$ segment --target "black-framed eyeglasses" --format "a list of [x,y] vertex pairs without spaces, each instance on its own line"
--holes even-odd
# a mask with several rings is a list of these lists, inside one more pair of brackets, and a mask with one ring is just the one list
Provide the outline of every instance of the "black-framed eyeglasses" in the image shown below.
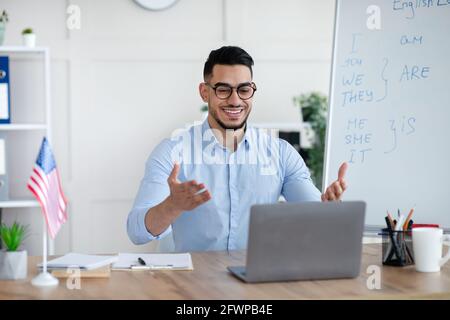
[[254,94],[257,89],[254,82],[245,83],[241,84],[236,87],[233,87],[227,84],[222,83],[218,83],[214,86],[206,82],[205,83],[206,85],[213,89],[217,98],[224,100],[229,98],[232,94],[234,88],[235,89],[239,98],[243,100],[247,100],[251,98]]

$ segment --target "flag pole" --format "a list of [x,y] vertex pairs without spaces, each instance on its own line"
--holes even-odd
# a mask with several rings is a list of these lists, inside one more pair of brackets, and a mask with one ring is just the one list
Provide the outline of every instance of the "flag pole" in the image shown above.
[[47,271],[47,227],[46,222],[44,216],[43,218],[43,259],[42,266],[43,268],[41,273],[40,273],[32,279],[31,283],[35,286],[53,286],[58,284],[58,279],[53,276],[49,273]]
[[[35,286],[54,286],[58,284],[58,280],[47,271],[47,258],[48,252],[47,248],[48,242],[48,231],[50,227],[52,239],[56,235],[61,225],[67,220],[66,207],[67,202],[61,188],[59,174],[56,167],[56,163],[48,141],[44,136],[36,162],[33,168],[32,173],[27,184],[28,188],[34,195],[40,204],[43,217],[43,255],[42,272],[32,279],[31,283]],[[44,192],[41,190],[46,190],[50,184],[55,189],[50,192]],[[48,203],[54,203],[59,205],[56,211],[54,206],[49,206]]]

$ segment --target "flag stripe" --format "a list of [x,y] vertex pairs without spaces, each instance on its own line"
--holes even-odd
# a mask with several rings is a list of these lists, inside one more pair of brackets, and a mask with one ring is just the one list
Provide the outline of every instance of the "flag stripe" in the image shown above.
[[45,185],[46,189],[49,189],[49,183],[47,178],[44,172],[36,165],[35,166],[33,170],[34,172],[39,178],[43,183]]
[[44,138],[35,164],[27,184],[28,188],[38,201],[39,202],[51,237],[54,238],[59,231],[62,225],[67,219],[67,200],[63,192],[61,184],[60,177],[53,154],[46,138]]
[[60,193],[60,194],[62,197],[64,202],[66,203],[68,202],[63,191],[62,185],[61,184],[61,180],[60,176],[59,171],[56,171],[57,177]]
[[47,227],[48,225],[49,232],[52,238],[54,238],[53,231],[50,225],[48,220],[48,216],[46,211],[46,207],[43,203],[41,199],[42,199],[30,185],[28,185],[29,190],[32,192],[38,201],[40,203],[43,214],[46,221]]
[[44,206],[46,209],[47,205],[46,196],[44,196],[44,194],[39,184],[32,178],[30,178],[30,180],[28,184],[28,186],[32,188],[34,192],[35,196],[38,196],[40,201]]

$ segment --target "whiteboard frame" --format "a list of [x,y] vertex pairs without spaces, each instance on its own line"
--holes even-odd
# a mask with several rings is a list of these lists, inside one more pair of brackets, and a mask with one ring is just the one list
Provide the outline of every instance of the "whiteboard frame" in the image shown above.
[[[341,4],[342,0],[335,0],[335,15],[333,36],[332,55],[330,74],[329,97],[328,111],[326,131],[323,174],[322,189],[322,194],[326,189],[329,178],[330,172],[329,168],[330,164],[330,146],[332,122],[332,112],[331,108],[335,102],[333,98],[334,94],[335,81],[334,76],[336,73],[337,51],[337,47],[339,40],[338,38],[339,22],[338,18],[341,10]],[[385,225],[369,225],[365,223],[364,230],[364,236],[376,236],[381,228],[385,228]],[[440,228],[443,229],[445,234],[450,234],[450,227],[441,225]],[[337,172],[332,174],[336,174],[337,177]]]
[[325,147],[324,156],[325,161],[323,170],[322,193],[326,190],[329,173],[329,152],[330,146],[329,146],[331,131],[332,119],[332,115],[331,108],[334,103],[332,99],[333,97],[334,80],[335,68],[336,68],[335,64],[337,52],[336,47],[337,43],[338,19],[338,15],[340,7],[340,0],[335,0],[335,14],[333,35],[332,56],[330,72],[329,99],[327,122],[326,131]]

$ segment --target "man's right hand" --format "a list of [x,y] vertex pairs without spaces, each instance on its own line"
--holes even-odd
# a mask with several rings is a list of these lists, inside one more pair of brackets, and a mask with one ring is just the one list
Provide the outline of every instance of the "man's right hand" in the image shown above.
[[191,210],[210,200],[211,196],[208,190],[205,190],[199,193],[198,192],[206,188],[203,183],[198,184],[195,180],[182,183],[176,179],[180,168],[179,164],[175,163],[174,167],[167,181],[170,189],[170,194],[163,202],[147,211],[145,218],[145,224],[148,231],[154,236],[159,235],[170,226],[175,219],[184,211]]
[[189,181],[182,183],[177,179],[180,167],[179,163],[175,163],[172,171],[167,180],[170,190],[170,195],[167,200],[172,210],[176,212],[181,212],[191,210],[210,200],[211,196],[208,190],[205,190],[199,193],[198,192],[206,188],[203,183],[198,183],[194,180]]

